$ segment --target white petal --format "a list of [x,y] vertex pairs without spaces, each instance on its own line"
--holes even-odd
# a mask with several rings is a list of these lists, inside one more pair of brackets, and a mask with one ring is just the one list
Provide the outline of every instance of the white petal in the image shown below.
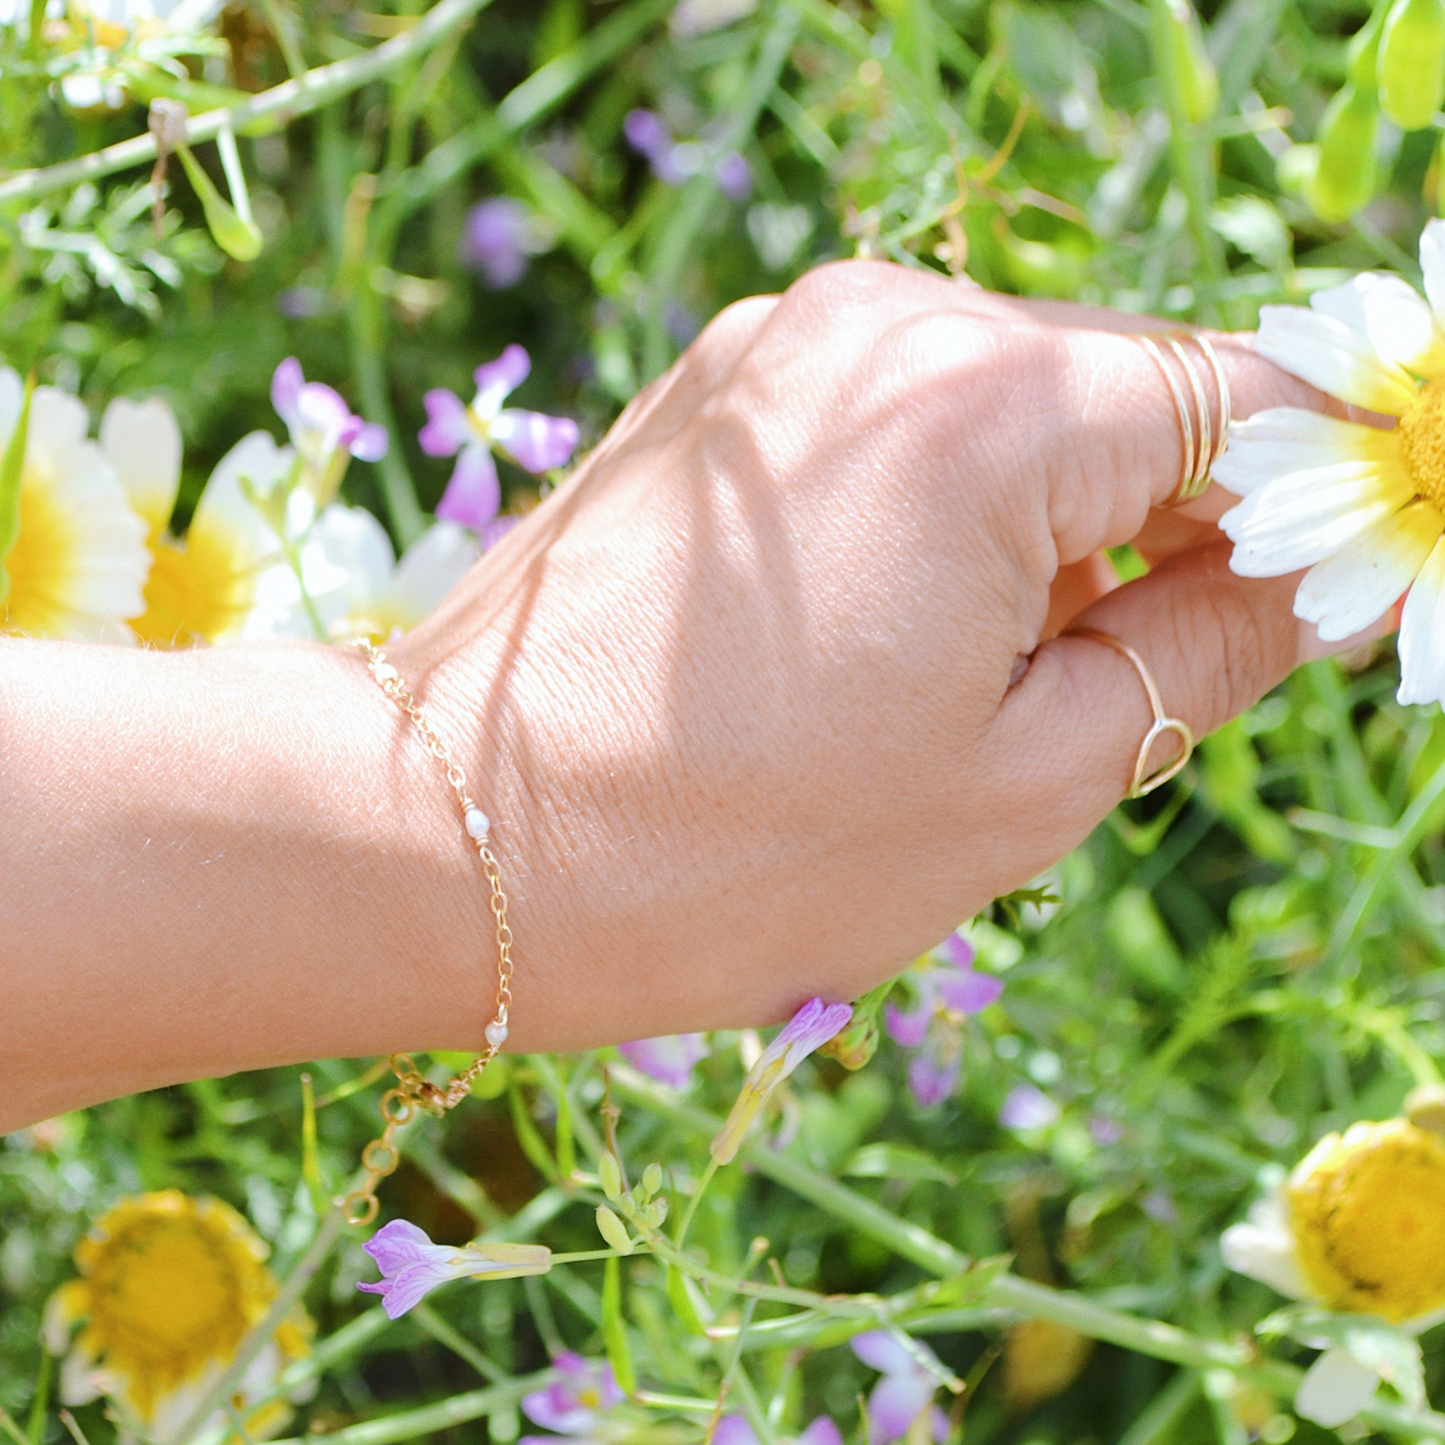
[[1286,1228],[1263,1226],[1252,1220],[1233,1225],[1225,1230],[1220,1241],[1221,1252],[1225,1263],[1231,1270],[1261,1281],[1288,1298],[1307,1299],[1310,1293],[1297,1259],[1292,1238]]
[[139,403],[126,398],[117,398],[110,403],[101,421],[100,445],[132,505],[157,534],[162,533],[170,520],[180,479],[182,443],[179,427],[169,406],[157,397]]
[[362,613],[373,606],[389,585],[395,565],[395,556],[390,540],[380,522],[368,510],[333,504],[321,513],[310,533],[311,540],[319,545],[328,561],[341,574],[336,602],[344,605],[337,615]]
[[53,387],[42,386],[35,389],[32,398],[27,449],[38,444],[44,447],[48,455],[58,461],[80,446],[89,430],[89,415],[84,406],[74,397]]
[[1306,1373],[1297,1390],[1294,1405],[1297,1415],[1327,1428],[1336,1428],[1354,1418],[1374,1397],[1378,1384],[1378,1375],[1341,1349],[1328,1349],[1317,1358]]
[[23,384],[17,373],[10,367],[0,367],[0,444],[7,444],[23,403]]
[[1431,219],[1424,227],[1420,243],[1420,262],[1423,274],[1426,295],[1437,320],[1445,327],[1445,222],[1440,219]]
[[241,489],[241,478],[246,478],[258,493],[264,494],[283,479],[290,467],[293,455],[289,448],[279,447],[268,432],[258,431],[249,434],[231,448],[216,466],[197,505],[190,533],[213,531],[245,539],[245,550],[258,557],[278,553],[281,545],[275,534]]
[[1443,358],[1441,344],[1430,305],[1400,277],[1377,273],[1362,273],[1340,286],[1316,292],[1309,301],[1312,309],[1340,320],[1356,332],[1366,336],[1377,356],[1419,373],[1437,371]]
[[1257,577],[1278,576],[1315,564],[1340,548],[1369,524],[1392,514],[1412,499],[1413,491],[1408,482],[1395,475],[1383,477],[1359,463],[1289,475],[1253,494],[1219,520],[1221,529],[1237,544],[1230,565],[1238,575]]
[[1445,528],[1445,520],[1431,502],[1420,500],[1366,527],[1335,554],[1316,564],[1303,578],[1295,599],[1295,616],[1316,623],[1321,641],[1340,641],[1362,630],[1382,616],[1410,587]]
[[1367,337],[1339,320],[1320,311],[1290,306],[1263,306],[1254,350],[1284,369],[1341,400],[1387,414],[1400,415],[1415,397],[1416,387],[1404,369],[1378,355]]
[[388,618],[405,629],[415,625],[435,610],[479,557],[476,539],[470,531],[454,523],[438,522],[409,548],[399,563],[386,596]]
[[1297,408],[1272,408],[1232,424],[1226,451],[1212,469],[1212,478],[1228,490],[1244,497],[1286,474],[1330,466],[1340,462],[1372,460],[1384,454],[1392,454],[1395,445],[1388,432]]
[[1445,538],[1435,545],[1407,597],[1403,611],[1398,643],[1402,681],[1397,697],[1401,703],[1425,703],[1445,700],[1445,596]]

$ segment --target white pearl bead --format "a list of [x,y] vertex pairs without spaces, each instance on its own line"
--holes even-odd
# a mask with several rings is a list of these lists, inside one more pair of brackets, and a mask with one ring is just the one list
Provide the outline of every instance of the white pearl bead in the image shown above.
[[399,674],[395,668],[388,663],[383,662],[376,665],[373,670],[373,674],[377,683],[383,685],[398,678]]
[[505,1041],[509,1032],[507,1023],[497,1020],[489,1024],[485,1030],[485,1036],[488,1044],[495,1048],[499,1048]]
[[468,808],[464,816],[464,824],[467,832],[472,839],[480,841],[488,836],[490,824],[487,815],[478,808]]

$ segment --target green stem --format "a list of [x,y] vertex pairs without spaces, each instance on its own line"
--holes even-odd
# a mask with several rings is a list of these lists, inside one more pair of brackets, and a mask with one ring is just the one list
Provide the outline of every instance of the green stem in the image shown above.
[[[191,145],[215,138],[227,125],[239,133],[262,133],[282,126],[390,73],[426,52],[485,7],[491,0],[440,0],[414,27],[364,53],[316,68],[257,95],[239,105],[206,112],[187,121],[187,144]],[[21,171],[0,182],[0,203],[29,201],[153,161],[156,153],[156,137],[147,133],[77,158],[42,168]]]
[[415,1307],[412,1314],[418,1325],[442,1345],[464,1361],[484,1379],[494,1385],[507,1378],[507,1372],[477,1349],[429,1306],[424,1302]]
[[[717,195],[715,179],[709,174],[700,174],[689,180],[659,239],[649,272],[650,298],[644,344],[644,381],[650,381],[667,368],[671,350],[665,324],[666,306],[675,295],[695,239]],[[765,34],[745,92],[716,141],[719,152],[737,148],[754,129],[777,83],[802,23],[801,13],[787,0],[781,1]]]
[[1369,870],[1357,885],[1332,934],[1327,957],[1336,961],[1349,949],[1371,913],[1382,885],[1397,866],[1408,866],[1408,859],[1422,838],[1436,805],[1445,794],[1445,764],[1441,764],[1396,824],[1394,845],[1378,853]]
[[682,1251],[691,1223],[702,1198],[719,1168],[716,1159],[711,1158],[695,1189],[681,1218],[672,1245],[678,1252]]
[[527,1393],[547,1386],[557,1378],[557,1372],[551,1369],[511,1379],[484,1389],[465,1393],[419,1408],[380,1417],[330,1432],[312,1433],[275,1442],[271,1445],[353,1445],[392,1445],[441,1432],[517,1404]]

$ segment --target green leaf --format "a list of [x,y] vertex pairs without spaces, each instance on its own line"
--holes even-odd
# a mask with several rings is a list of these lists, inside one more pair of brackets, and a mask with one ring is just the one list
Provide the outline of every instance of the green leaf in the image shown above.
[[674,1313],[689,1333],[699,1337],[705,1335],[706,1327],[698,1301],[694,1298],[695,1288],[687,1277],[675,1266],[669,1265],[666,1274],[666,1293]]
[[845,1164],[841,1172],[845,1177],[914,1180],[932,1180],[952,1186],[957,1186],[958,1178],[924,1151],[904,1145],[880,1142],[859,1148]]
[[1339,1348],[1390,1384],[1412,1408],[1423,1408],[1426,1401],[1421,1350],[1416,1336],[1378,1316],[1363,1314],[1341,1314],[1302,1304],[1278,1310],[1256,1325],[1257,1335],[1283,1335],[1309,1347],[1320,1349]]
[[0,603],[8,597],[10,582],[3,563],[15,544],[19,530],[19,508],[31,406],[35,383],[33,372],[27,380],[22,405],[0,465]]
[[602,1296],[602,1331],[606,1353],[619,1386],[629,1396],[636,1390],[636,1380],[622,1312],[619,1260],[615,1256],[606,1260]]

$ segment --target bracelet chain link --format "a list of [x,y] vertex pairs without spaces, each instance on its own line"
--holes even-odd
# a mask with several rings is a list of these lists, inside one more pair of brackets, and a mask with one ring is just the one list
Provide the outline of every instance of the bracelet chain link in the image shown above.
[[373,680],[411,722],[434,759],[441,765],[455,796],[467,837],[475,848],[489,888],[489,907],[494,919],[497,954],[497,991],[494,1017],[485,1029],[486,1049],[443,1088],[425,1078],[408,1054],[394,1054],[387,1059],[398,1081],[379,1101],[385,1129],[362,1150],[361,1163],[368,1176],[365,1184],[347,1195],[342,1205],[347,1223],[366,1226],[376,1218],[379,1208],[376,1191],[380,1181],[395,1171],[400,1162],[400,1151],[394,1137],[396,1129],[410,1121],[417,1108],[440,1118],[470,1093],[471,1084],[493,1060],[507,1037],[511,998],[513,934],[508,922],[508,903],[495,854],[490,847],[488,821],[468,791],[466,776],[449,747],[432,725],[425,708],[378,647],[366,638],[357,638],[353,645],[363,654]]

